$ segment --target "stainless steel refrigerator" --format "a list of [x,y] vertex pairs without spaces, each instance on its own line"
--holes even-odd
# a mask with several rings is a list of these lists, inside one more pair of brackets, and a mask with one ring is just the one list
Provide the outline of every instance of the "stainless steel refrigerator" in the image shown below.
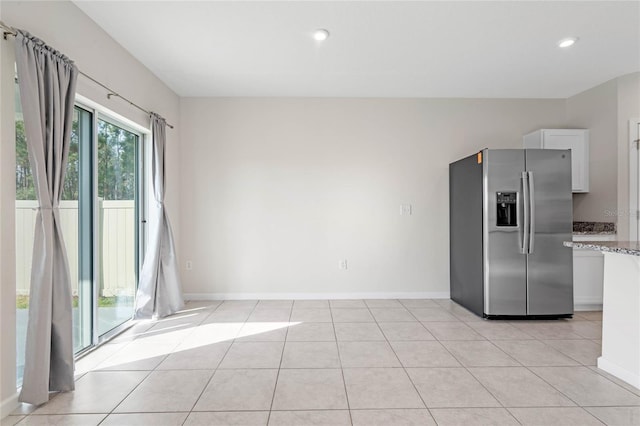
[[480,152],[450,164],[450,282],[451,298],[480,316],[489,317],[516,316],[539,317],[570,317],[573,313],[573,285],[572,250],[562,244],[572,238],[571,150],[531,149],[486,149]]

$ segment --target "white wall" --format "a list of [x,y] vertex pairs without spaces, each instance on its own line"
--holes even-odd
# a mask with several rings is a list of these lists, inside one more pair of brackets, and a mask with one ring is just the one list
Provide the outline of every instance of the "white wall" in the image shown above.
[[629,170],[630,140],[629,131],[629,120],[633,119],[637,120],[640,119],[640,73],[634,73],[617,78],[618,84],[618,103],[617,107],[618,115],[617,119],[618,132],[618,211],[621,212],[618,222],[618,226],[620,239],[628,239],[629,233],[629,210],[630,206],[629,195],[629,181],[630,183]]
[[590,128],[590,192],[585,194],[574,194],[574,220],[616,222],[618,239],[626,241],[629,237],[629,119],[640,118],[640,73],[634,73],[616,78],[567,99],[566,127]]
[[[0,39],[0,214],[0,418],[4,417],[16,402],[15,385],[16,354],[15,347],[15,242],[14,232],[15,200],[15,185],[11,184],[15,181],[15,137],[14,128],[11,120],[14,114],[13,99],[13,79],[11,73],[5,73],[7,68],[11,69],[13,62],[13,52],[9,45]],[[4,19],[2,2],[0,2],[0,19]]]
[[[217,99],[185,98],[181,103],[182,154],[180,199],[183,210],[181,228],[182,260],[193,260],[193,271],[182,271],[185,290],[189,294],[238,293],[275,297],[292,294],[310,297],[318,293],[349,295],[364,293],[448,295],[448,163],[485,148],[520,148],[522,135],[539,128],[562,126],[565,121],[565,100],[331,99]],[[413,204],[413,216],[400,216],[399,208],[401,203]],[[338,270],[338,261],[346,257],[349,270]]]
[[[65,1],[25,2],[15,2],[1,1],[1,17],[4,22],[12,26],[24,29],[39,37],[75,61],[80,69],[142,106],[162,114],[171,124],[177,124],[179,117],[179,98],[169,88],[109,36],[73,4]],[[2,288],[2,309],[0,313],[2,332],[0,344],[2,356],[0,376],[0,402],[8,401],[15,393],[15,353],[15,268],[13,234],[14,221],[12,213],[15,196],[14,187],[14,153],[13,114],[6,108],[2,108],[2,137],[0,151],[0,176],[2,184],[0,194],[1,216],[0,276]],[[177,169],[179,162],[179,127],[173,130],[168,130],[166,163],[168,176],[166,203],[174,228],[174,233],[179,237],[180,210],[178,206],[179,174]],[[80,76],[78,82],[78,93],[148,128],[148,117],[121,100],[114,98],[108,100],[104,90]],[[2,106],[10,106],[13,101],[12,78],[13,64],[5,64],[2,70],[3,81],[9,79],[8,86],[2,88]],[[0,40],[3,52],[13,48],[13,42]]]
[[573,128],[586,128],[590,130],[590,192],[583,194],[574,194],[573,198],[574,214],[574,220],[583,221],[617,222],[616,212],[618,207],[617,202],[618,159],[617,140],[617,80],[614,79],[567,99],[567,120],[566,127]]

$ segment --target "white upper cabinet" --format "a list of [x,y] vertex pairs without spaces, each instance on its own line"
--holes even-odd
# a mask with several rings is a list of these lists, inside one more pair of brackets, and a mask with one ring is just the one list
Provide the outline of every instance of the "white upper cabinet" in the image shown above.
[[523,136],[523,142],[524,148],[561,149],[570,149],[572,156],[572,192],[579,193],[589,192],[589,131],[586,129],[542,129]]

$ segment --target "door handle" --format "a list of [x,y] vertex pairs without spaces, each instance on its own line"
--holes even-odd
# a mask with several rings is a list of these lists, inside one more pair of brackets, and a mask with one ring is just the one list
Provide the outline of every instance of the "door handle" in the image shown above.
[[520,249],[521,254],[527,254],[528,250],[529,242],[529,204],[530,200],[529,197],[528,172],[522,172],[521,179],[522,179],[523,199],[523,212],[522,235],[522,245]]
[[533,253],[535,245],[535,195],[534,176],[532,170],[528,172],[529,198],[529,218],[530,224],[528,253],[530,254]]

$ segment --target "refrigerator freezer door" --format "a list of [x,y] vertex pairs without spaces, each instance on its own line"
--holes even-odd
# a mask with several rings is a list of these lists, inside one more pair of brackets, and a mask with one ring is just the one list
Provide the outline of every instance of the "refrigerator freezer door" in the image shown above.
[[527,265],[528,282],[527,289],[527,315],[561,315],[573,313],[573,288],[572,249],[563,246],[563,241],[571,241],[572,235],[571,151],[566,150],[527,149],[526,154],[526,168],[529,173],[529,188],[531,192],[531,214],[532,222]]
[[[521,175],[525,168],[524,150],[485,150],[483,164],[483,247],[484,269],[484,313],[488,315],[526,315],[526,255],[521,253],[523,242],[522,238],[523,204]],[[506,193],[511,194],[515,193],[517,198],[517,226],[499,226],[497,212],[499,207],[498,198]]]

